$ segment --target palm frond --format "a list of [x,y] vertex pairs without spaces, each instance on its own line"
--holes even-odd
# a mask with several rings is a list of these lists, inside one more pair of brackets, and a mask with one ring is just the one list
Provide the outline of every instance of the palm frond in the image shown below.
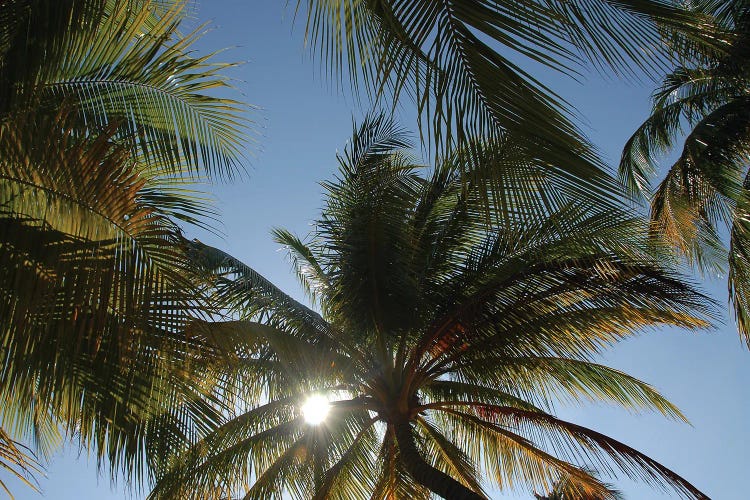
[[425,455],[431,457],[438,469],[459,479],[465,485],[472,490],[486,496],[480,483],[476,466],[465,452],[463,451],[436,427],[424,418],[420,416],[417,420],[418,425],[417,429],[422,432],[425,438]]
[[747,200],[740,200],[736,207],[730,234],[729,265],[729,273],[728,280],[730,296],[733,304],[737,322],[741,336],[744,338],[746,344],[750,347],[750,249],[747,242],[750,242],[748,204]]
[[[651,197],[652,236],[665,239],[673,245],[676,254],[698,269],[722,275],[729,260],[730,299],[733,303],[741,337],[747,340],[745,321],[747,304],[743,292],[742,221],[734,220],[745,210],[737,206],[744,204],[747,193],[747,156],[749,149],[750,125],[747,120],[747,76],[748,7],[745,1],[729,4],[707,1],[694,4],[691,8],[709,15],[707,26],[727,42],[723,50],[704,50],[695,46],[687,50],[682,64],[664,78],[661,86],[654,95],[651,115],[627,142],[620,162],[620,176],[633,194],[649,194],[649,184],[655,172],[657,155],[669,151],[682,137],[683,130],[688,130],[679,159],[671,166]],[[730,251],[728,255],[724,230],[725,226],[730,230]]]
[[688,498],[704,499],[709,498],[680,476],[647,456],[620,442],[590,429],[558,419],[549,415],[527,412],[513,408],[498,408],[488,408],[489,413],[502,422],[506,418],[521,425],[524,419],[528,418],[528,422],[545,428],[554,432],[560,432],[579,444],[591,458],[598,458],[600,452],[610,457],[618,467],[630,477],[634,479],[644,480],[648,483],[657,486],[668,486]]
[[[37,491],[37,485],[34,475],[41,472],[41,468],[34,455],[31,450],[11,438],[11,436],[0,426],[0,468],[16,478],[28,486]],[[0,480],[0,487],[12,500],[13,496],[11,491],[4,481]]]
[[554,486],[551,491],[543,495],[534,493],[537,500],[564,500],[568,498],[579,498],[582,500],[603,500],[607,499],[616,500],[625,500],[625,497],[620,492],[610,485],[606,483],[606,488],[610,491],[605,495],[591,495],[581,491],[577,484],[568,477],[562,477]]
[[[573,107],[541,82],[539,76],[525,69],[520,60],[575,76],[586,63],[631,75],[636,71],[647,71],[655,75],[668,59],[662,40],[663,33],[679,33],[694,43],[726,48],[727,40],[706,28],[705,15],[682,9],[668,1],[503,2],[495,0],[472,2],[459,0],[437,3],[424,0],[385,1],[335,0],[298,0],[297,7],[307,6],[306,36],[314,54],[322,60],[333,77],[349,76],[357,87],[363,86],[377,102],[399,102],[402,95],[410,97],[417,105],[423,139],[433,142],[442,154],[474,137],[496,138],[506,132],[523,139],[532,154],[571,176],[581,185],[598,193],[600,200],[613,200],[614,183],[604,175],[595,151],[572,122]],[[593,175],[580,175],[584,169]]]
[[[501,384],[497,396],[501,399],[506,398],[513,407],[518,404],[509,396],[513,394],[524,397],[528,394],[542,394],[559,401],[605,401],[634,411],[651,410],[656,411],[668,417],[687,422],[686,418],[676,407],[649,385],[620,371],[593,362],[562,358],[550,358],[539,356],[527,359],[523,358],[495,357],[489,356],[477,359],[464,366],[458,364],[451,369],[459,373],[466,370],[467,378],[473,379],[472,374],[483,374],[482,378],[488,381],[496,381]],[[477,398],[477,384],[467,384],[467,395]],[[504,381],[512,381],[506,388]],[[521,408],[529,404],[524,402]]]
[[330,286],[327,276],[321,265],[316,258],[312,249],[296,236],[290,232],[281,228],[277,228],[272,231],[275,242],[285,245],[288,251],[294,267],[302,285],[311,300],[315,302],[319,293]]
[[0,259],[1,321],[0,348],[2,421],[19,439],[33,444],[43,458],[57,442],[58,430],[94,452],[100,465],[108,464],[112,478],[123,477],[138,487],[159,463],[159,451],[183,448],[213,428],[227,409],[216,393],[217,375],[210,365],[222,356],[214,347],[183,336],[189,318],[214,311],[194,278],[177,221],[205,225],[212,212],[188,184],[196,181],[196,173],[225,173],[236,165],[243,106],[211,97],[209,89],[227,83],[219,73],[223,66],[189,53],[196,36],[181,37],[177,30],[184,2],[22,0],[2,3],[0,37],[0,148]]

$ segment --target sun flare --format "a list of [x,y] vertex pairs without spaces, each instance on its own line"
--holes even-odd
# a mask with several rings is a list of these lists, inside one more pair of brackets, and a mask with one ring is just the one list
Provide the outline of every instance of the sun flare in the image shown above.
[[319,394],[315,394],[310,396],[302,406],[301,411],[304,418],[307,423],[313,425],[318,425],[324,421],[329,412],[330,404],[327,398]]

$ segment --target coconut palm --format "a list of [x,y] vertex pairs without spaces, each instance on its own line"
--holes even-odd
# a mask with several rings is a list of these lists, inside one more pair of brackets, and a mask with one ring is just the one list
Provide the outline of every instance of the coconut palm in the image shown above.
[[600,172],[602,164],[572,119],[574,109],[565,99],[543,83],[550,71],[577,79],[590,67],[628,77],[661,76],[671,55],[665,40],[680,41],[680,51],[723,46],[727,41],[718,33],[705,31],[704,15],[683,9],[682,3],[670,0],[608,0],[576,1],[538,0],[521,1],[489,0],[476,1],[456,0],[297,0],[298,9],[307,6],[306,36],[315,55],[323,61],[332,77],[352,78],[356,89],[364,89],[374,100],[396,106],[404,95],[416,102],[423,139],[435,142],[440,153],[471,138],[510,131],[529,142],[535,154],[565,174],[602,192],[603,199],[616,188]]
[[[600,400],[637,410],[650,409],[681,420],[680,412],[646,383],[591,360],[600,350],[651,325],[668,324],[688,328],[703,327],[707,319],[704,298],[659,263],[658,253],[648,253],[642,222],[620,211],[582,204],[523,147],[514,147],[512,136],[454,153],[431,171],[414,164],[404,134],[385,118],[368,120],[356,131],[340,160],[338,178],[325,184],[326,202],[313,232],[305,242],[285,230],[275,230],[276,240],[288,247],[298,275],[320,314],[280,292],[247,266],[220,251],[195,243],[196,266],[215,274],[215,295],[235,316],[224,321],[193,321],[187,331],[226,350],[231,360],[223,381],[238,398],[236,409],[220,427],[182,452],[165,459],[152,498],[281,498],[282,491],[294,498],[428,498],[432,493],[451,499],[486,498],[485,486],[508,488],[520,483],[546,492],[563,476],[585,494],[609,495],[607,487],[581,466],[619,468],[628,476],[673,489],[688,498],[708,498],[679,475],[622,442],[554,415],[553,400]],[[501,197],[478,193],[461,172],[502,185]],[[491,201],[490,225],[485,214],[487,195]]]
[[[747,222],[750,208],[748,166],[747,158],[750,151],[750,50],[750,3],[744,1],[711,3],[717,31],[731,33],[731,46],[722,53],[695,54],[699,62],[678,67],[665,78],[660,89],[655,93],[651,115],[630,138],[624,149],[620,166],[621,176],[633,193],[650,197],[654,232],[666,237],[692,263],[705,270],[722,273],[728,260],[730,297],[733,303],[740,332],[750,346],[750,227]],[[659,154],[672,150],[687,128],[682,150],[652,195],[650,183],[655,174]],[[728,256],[723,241],[724,227],[729,227],[729,251]]]
[[221,405],[210,396],[214,388],[197,358],[211,352],[183,334],[187,317],[199,315],[200,285],[192,281],[178,222],[206,225],[212,213],[193,186],[203,178],[228,177],[238,168],[243,106],[233,101],[211,96],[211,89],[228,85],[220,71],[225,65],[190,53],[197,34],[179,34],[184,2],[94,0],[72,1],[16,0],[0,4],[0,270],[0,465],[22,474],[34,470],[34,452],[43,458],[63,435],[73,437],[118,471],[137,481],[149,462],[158,459],[160,447],[208,428],[219,419]]

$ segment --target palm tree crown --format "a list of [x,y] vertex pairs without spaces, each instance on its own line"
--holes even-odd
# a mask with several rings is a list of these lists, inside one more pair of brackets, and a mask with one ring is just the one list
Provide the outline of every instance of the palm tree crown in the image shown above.
[[[339,177],[323,185],[327,194],[324,208],[307,243],[284,230],[275,231],[276,239],[288,247],[303,285],[320,308],[321,315],[286,296],[241,263],[213,249],[195,244],[201,268],[216,273],[215,293],[225,309],[237,312],[238,318],[222,322],[193,321],[188,331],[228,350],[231,358],[224,381],[234,380],[235,390],[256,403],[243,410],[240,403],[225,424],[188,448],[166,459],[152,494],[153,498],[222,498],[238,496],[250,499],[280,498],[282,490],[297,498],[428,498],[432,492],[446,498],[484,498],[487,484],[505,488],[521,483],[547,490],[563,475],[584,492],[609,496],[610,490],[575,462],[615,465],[629,475],[660,486],[669,485],[688,498],[707,498],[683,478],[633,448],[595,431],[554,417],[551,403],[556,397],[576,401],[599,399],[633,409],[652,409],[681,420],[681,413],[646,383],[590,360],[600,350],[648,325],[669,324],[692,328],[706,325],[704,298],[662,266],[647,249],[640,221],[614,209],[598,210],[560,189],[549,189],[555,181],[508,138],[447,156],[429,175],[407,155],[405,135],[386,119],[376,118],[358,128],[340,162]],[[489,219],[485,195],[465,186],[462,171],[504,185],[502,198],[493,197]],[[318,425],[307,424],[301,408],[312,393],[330,400],[328,416]]]

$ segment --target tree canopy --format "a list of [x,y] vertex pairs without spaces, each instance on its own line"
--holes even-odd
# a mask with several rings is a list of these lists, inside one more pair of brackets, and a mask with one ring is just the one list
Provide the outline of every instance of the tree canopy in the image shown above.
[[[613,438],[556,417],[554,402],[599,400],[684,420],[679,410],[647,384],[592,360],[604,349],[646,327],[667,324],[695,330],[710,324],[710,302],[671,268],[670,251],[646,231],[643,220],[623,208],[622,191],[572,117],[573,107],[542,82],[538,67],[575,77],[586,64],[621,75],[654,75],[679,57],[685,64],[668,77],[650,118],[628,144],[621,173],[632,194],[645,188],[654,151],[670,147],[682,119],[694,127],[682,156],[654,197],[654,225],[702,266],[721,254],[717,223],[731,220],[730,283],[741,329],[747,336],[746,187],[743,171],[746,152],[746,2],[704,2],[689,10],[668,0],[555,1],[297,0],[306,10],[306,38],[330,74],[367,91],[376,106],[408,94],[417,106],[421,144],[434,146],[436,165],[428,169],[413,157],[406,134],[385,117],[366,119],[339,160],[338,178],[325,183],[326,204],[312,234],[303,239],[279,228],[274,237],[287,247],[313,308],[294,300],[239,260],[183,236],[184,226],[210,228],[215,214],[196,183],[232,179],[241,170],[243,141],[248,139],[247,105],[225,97],[227,64],[193,51],[201,30],[179,31],[190,2],[183,0],[13,0],[0,3],[0,465],[32,486],[42,460],[64,436],[94,450],[100,464],[137,486],[155,480],[154,498],[186,496],[268,498],[283,490],[304,498],[429,497],[481,498],[488,486],[531,485],[547,491],[562,479],[591,497],[612,498],[611,490],[586,467],[610,467],[691,498],[707,497],[670,469]],[[329,402],[330,415],[317,427],[303,421],[304,398],[314,394]]]

